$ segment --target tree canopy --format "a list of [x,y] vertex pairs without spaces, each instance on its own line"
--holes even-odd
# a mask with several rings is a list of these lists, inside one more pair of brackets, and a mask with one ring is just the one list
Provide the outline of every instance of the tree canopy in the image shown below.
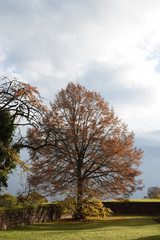
[[141,149],[134,148],[134,133],[127,130],[127,126],[115,115],[114,111],[104,99],[96,92],[89,91],[84,87],[78,84],[69,83],[67,87],[58,92],[54,101],[51,105],[51,111],[47,113],[43,121],[40,129],[30,129],[28,132],[28,140],[31,145],[38,146],[47,143],[47,145],[37,151],[31,150],[30,153],[32,160],[32,173],[30,177],[30,183],[42,190],[46,194],[50,195],[67,192],[76,195],[77,203],[77,218],[82,219],[83,215],[82,202],[86,196],[105,196],[115,198],[122,198],[127,197],[137,190],[142,188],[141,183],[137,178],[142,172],[137,169],[141,163],[142,153]]
[[13,123],[18,126],[31,125],[35,127],[39,127],[39,121],[40,121],[45,109],[46,109],[44,105],[42,103],[42,99],[37,89],[37,88],[30,86],[30,84],[21,82],[16,79],[9,79],[5,77],[0,79],[0,112],[7,111],[10,113]]
[[[46,108],[42,104],[42,99],[38,91],[35,87],[31,87],[29,84],[13,79],[11,80],[5,77],[0,79],[0,187],[7,187],[8,174],[11,173],[14,168],[19,164],[24,166],[23,162],[20,159],[19,154],[20,148],[25,147],[25,136],[22,137],[21,132],[21,126],[32,126],[35,128],[39,127],[42,116],[45,112]],[[15,129],[19,130],[16,135]]]
[[152,186],[148,188],[147,193],[147,197],[151,199],[154,198],[152,199],[156,198],[159,198],[160,194],[160,187],[156,186]]
[[0,190],[3,186],[7,187],[8,173],[11,173],[12,171],[16,166],[15,161],[15,157],[17,160],[17,155],[18,155],[16,151],[13,147],[12,144],[15,127],[12,122],[9,112],[5,111],[1,112],[0,113]]

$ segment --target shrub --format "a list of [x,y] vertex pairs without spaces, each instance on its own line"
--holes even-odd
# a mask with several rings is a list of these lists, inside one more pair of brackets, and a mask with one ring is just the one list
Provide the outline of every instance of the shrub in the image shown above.
[[[87,217],[104,217],[113,215],[113,213],[111,209],[107,208],[104,207],[102,202],[100,200],[92,198],[85,198],[83,202],[83,206],[84,218]],[[67,214],[72,215],[73,219],[76,215],[76,208],[77,202],[74,197],[72,197],[68,196],[63,202],[64,209],[64,213]]]
[[0,207],[5,207],[9,208],[13,207],[17,205],[17,198],[13,196],[10,194],[2,194],[4,195],[0,195]]
[[124,199],[119,201],[123,202],[130,202],[130,200],[128,199]]
[[36,204],[47,203],[48,201],[43,195],[37,192],[32,192],[34,193],[29,194],[28,199],[29,203],[32,204]]
[[48,201],[43,195],[37,192],[32,192],[34,193],[31,193],[27,195],[21,195],[17,197],[18,204],[21,205],[25,206],[26,205],[32,205],[44,203],[47,203]]
[[157,194],[156,197],[156,199],[160,199],[160,194]]
[[111,209],[107,208],[104,207],[102,202],[100,200],[92,198],[92,199],[86,201],[83,206],[84,210],[86,216],[95,217],[102,217],[102,218],[104,217],[113,215],[113,213]]

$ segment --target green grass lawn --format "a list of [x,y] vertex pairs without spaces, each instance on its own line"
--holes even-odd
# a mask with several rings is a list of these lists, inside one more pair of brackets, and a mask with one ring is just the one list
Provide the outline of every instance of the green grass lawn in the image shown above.
[[37,224],[20,227],[13,229],[5,231],[0,231],[0,240],[53,240],[51,239],[58,240],[128,240],[133,239],[140,240],[156,240],[160,239],[160,224],[155,222],[151,216],[115,216],[103,219],[93,218],[88,220],[84,222],[74,222],[70,220],[63,220],[50,223]]

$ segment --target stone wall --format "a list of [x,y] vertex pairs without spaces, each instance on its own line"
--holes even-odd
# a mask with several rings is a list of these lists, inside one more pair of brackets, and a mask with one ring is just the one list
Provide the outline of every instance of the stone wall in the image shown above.
[[109,202],[103,202],[103,205],[106,207],[111,209],[114,213],[115,214],[126,214],[149,215],[160,215],[160,202],[129,202],[125,201],[115,202],[111,202],[107,201]]
[[23,208],[19,208],[4,210],[0,210],[0,230],[5,230],[10,228],[14,228],[15,226],[22,225],[27,225],[36,223],[49,222],[53,221],[57,216],[56,206],[53,204],[48,204],[48,205],[33,207]]

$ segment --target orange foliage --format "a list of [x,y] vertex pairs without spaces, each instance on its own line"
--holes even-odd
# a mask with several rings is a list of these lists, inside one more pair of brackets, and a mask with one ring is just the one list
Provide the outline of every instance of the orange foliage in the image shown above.
[[142,173],[137,169],[141,163],[142,153],[141,149],[134,148],[134,132],[128,132],[126,125],[115,115],[113,108],[109,108],[109,104],[96,92],[92,92],[87,90],[79,84],[69,83],[66,89],[63,89],[57,94],[55,102],[51,104],[51,111],[47,113],[43,121],[41,130],[34,131],[29,129],[28,134],[28,138],[31,144],[44,144],[45,147],[38,150],[37,152],[31,150],[32,164],[35,171],[31,174],[30,181],[31,184],[37,186],[46,193],[50,194],[67,191],[77,193],[77,199],[82,200],[85,194],[111,197],[115,198],[120,197],[127,197],[135,191],[142,188],[141,181],[136,178]]
[[37,89],[29,84],[21,82],[15,79],[11,80],[7,78],[1,78],[0,81],[0,111],[7,111],[11,114],[13,121],[16,125],[34,125],[32,126],[38,127],[40,121],[42,116],[46,110],[46,108],[42,103],[42,99]]

